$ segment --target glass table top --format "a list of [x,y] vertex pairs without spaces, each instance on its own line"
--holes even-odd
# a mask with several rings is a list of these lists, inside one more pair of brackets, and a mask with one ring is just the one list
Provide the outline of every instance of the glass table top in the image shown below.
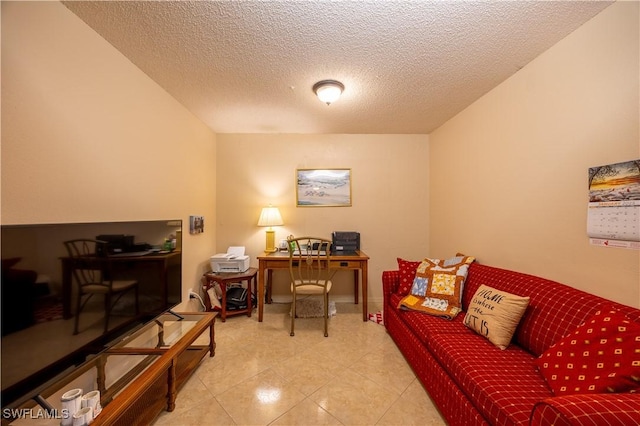
[[170,347],[177,342],[191,330],[195,327],[198,322],[204,318],[204,315],[195,313],[189,314],[185,314],[179,313],[180,317],[170,313],[164,313],[148,323],[130,335],[126,337],[120,342],[112,346],[112,349],[132,348],[143,349],[156,349],[160,348],[165,349]]

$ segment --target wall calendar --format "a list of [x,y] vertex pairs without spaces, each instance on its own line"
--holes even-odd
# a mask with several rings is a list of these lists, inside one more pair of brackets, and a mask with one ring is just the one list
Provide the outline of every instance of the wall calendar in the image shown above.
[[609,247],[618,247],[634,249],[640,249],[640,159],[631,161],[589,168],[589,197],[587,221],[587,231],[591,244]]

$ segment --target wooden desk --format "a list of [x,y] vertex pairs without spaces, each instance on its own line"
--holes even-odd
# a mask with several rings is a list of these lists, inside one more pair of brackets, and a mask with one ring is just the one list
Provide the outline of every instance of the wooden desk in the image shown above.
[[[368,321],[368,298],[367,294],[368,286],[368,263],[369,257],[363,252],[358,250],[352,255],[331,255],[330,260],[330,268],[337,269],[353,270],[354,274],[354,303],[358,305],[359,270],[362,274],[362,302],[363,321]],[[265,270],[267,273],[267,287],[270,291],[272,284],[272,271],[275,269],[289,269],[289,256],[288,252],[277,252],[262,255],[257,257],[259,262],[258,275],[258,293],[257,297],[258,309],[258,321],[262,323],[265,298]]]
[[[169,306],[168,295],[169,271],[170,267],[179,266],[181,262],[181,251],[174,251],[170,253],[160,254],[149,254],[141,256],[114,256],[110,257],[113,271],[115,275],[121,270],[129,268],[133,269],[150,268],[155,270],[161,287],[162,296],[164,304],[163,310]],[[62,292],[63,318],[66,319],[73,317],[71,310],[72,286],[72,267],[71,258],[67,257],[61,258],[62,268]],[[96,263],[103,262],[105,258],[96,258]]]

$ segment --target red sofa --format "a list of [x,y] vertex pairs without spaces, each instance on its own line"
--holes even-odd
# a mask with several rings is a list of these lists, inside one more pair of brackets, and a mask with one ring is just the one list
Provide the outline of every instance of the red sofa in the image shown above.
[[508,349],[501,350],[464,325],[464,311],[451,321],[414,311],[397,309],[400,299],[400,271],[384,271],[382,275],[384,298],[384,322],[387,330],[428,392],[449,425],[640,425],[640,393],[588,394],[564,396],[555,396],[543,377],[534,365],[534,361],[553,344],[574,330],[602,306],[613,306],[634,322],[640,324],[640,310],[609,301],[562,284],[534,276],[484,265],[477,263],[471,264],[463,291],[462,308],[466,310],[478,287],[482,284],[517,295],[530,297],[529,305],[516,330]]

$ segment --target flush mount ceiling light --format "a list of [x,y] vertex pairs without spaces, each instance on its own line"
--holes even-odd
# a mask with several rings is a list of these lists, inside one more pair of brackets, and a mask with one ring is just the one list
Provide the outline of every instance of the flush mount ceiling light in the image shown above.
[[335,80],[323,80],[314,84],[312,89],[317,96],[320,100],[328,105],[338,100],[344,89],[344,85],[340,82]]

